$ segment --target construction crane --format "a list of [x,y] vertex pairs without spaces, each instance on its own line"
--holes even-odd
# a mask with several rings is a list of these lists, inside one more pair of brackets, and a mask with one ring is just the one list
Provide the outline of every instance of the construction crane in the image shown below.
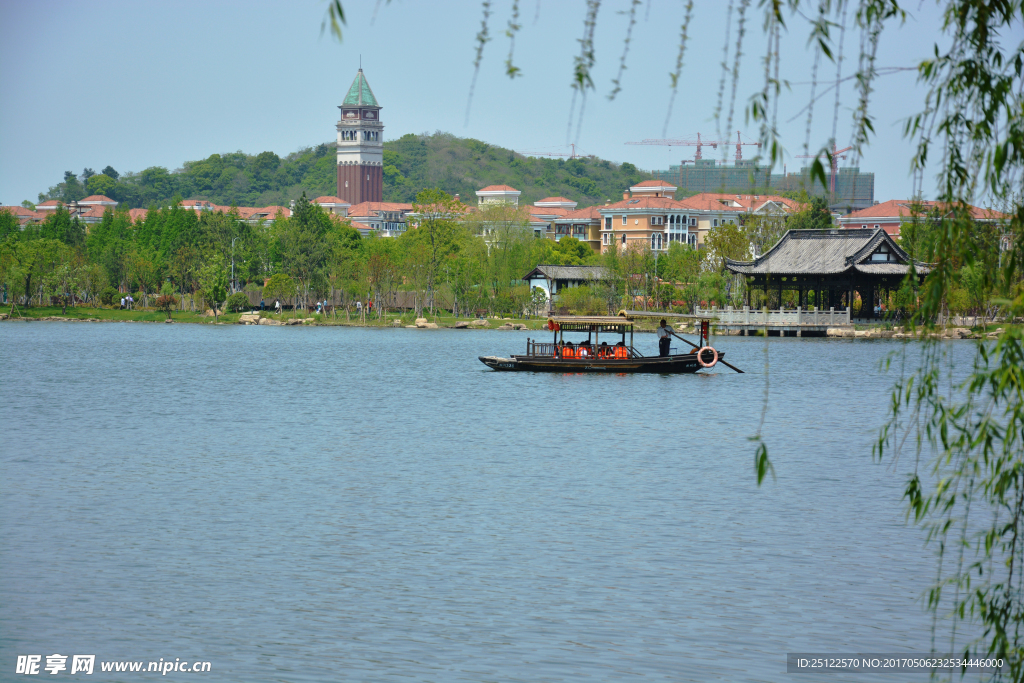
[[735,143],[729,141],[703,140],[699,132],[695,141],[691,138],[683,139],[647,139],[636,142],[626,142],[627,145],[650,145],[673,146],[692,146],[696,147],[694,161],[702,160],[702,146],[709,146],[716,149],[720,145],[736,144],[736,161],[742,160],[742,146],[747,145],[761,146],[761,142],[743,142],[741,139],[741,133],[737,130],[737,139]]
[[[843,153],[852,149],[852,146],[839,150],[836,149],[835,143],[833,140],[831,155],[830,153],[831,168],[829,188],[829,195],[830,203],[835,202],[835,181],[838,170],[838,160],[847,158]],[[797,155],[796,158],[817,158],[817,155]]]

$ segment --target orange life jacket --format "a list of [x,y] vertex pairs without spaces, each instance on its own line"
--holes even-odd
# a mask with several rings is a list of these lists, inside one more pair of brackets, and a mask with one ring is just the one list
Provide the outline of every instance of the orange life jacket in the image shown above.
[[624,359],[628,358],[628,354],[626,348],[622,346],[615,346],[614,349],[614,357],[617,359]]

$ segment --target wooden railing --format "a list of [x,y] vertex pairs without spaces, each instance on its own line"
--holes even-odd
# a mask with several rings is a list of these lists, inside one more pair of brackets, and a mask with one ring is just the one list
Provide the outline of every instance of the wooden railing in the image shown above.
[[[556,351],[557,345],[553,343],[542,343],[531,340],[527,342],[527,356],[544,357],[556,357]],[[614,350],[615,346],[592,346],[592,358],[613,358]],[[637,353],[629,348],[630,357],[638,357]],[[579,347],[574,345],[573,348],[578,354]],[[574,359],[578,359],[578,356],[573,356]],[[603,353],[600,349],[604,349]]]
[[826,310],[800,308],[772,310],[766,309],[752,309],[745,306],[741,309],[728,308],[722,309],[712,308],[706,309],[696,308],[695,315],[711,317],[713,324],[735,326],[739,325],[752,326],[797,326],[801,325],[821,327],[851,325],[850,308],[837,310],[833,308]]

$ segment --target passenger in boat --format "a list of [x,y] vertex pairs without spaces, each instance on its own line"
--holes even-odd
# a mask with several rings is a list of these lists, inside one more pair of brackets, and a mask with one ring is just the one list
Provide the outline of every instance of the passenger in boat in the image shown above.
[[624,342],[621,341],[615,344],[614,351],[614,358],[619,359],[628,359],[628,351],[625,346]]
[[598,349],[598,358],[606,358],[610,357],[610,350],[606,342],[602,342]]
[[657,330],[657,334],[659,342],[659,355],[663,357],[669,355],[671,342],[670,336],[673,332],[672,328],[668,326],[666,320],[662,319],[659,327]]
[[566,359],[570,359],[575,358],[575,352],[573,346],[571,342],[565,342],[562,351],[562,357]]
[[588,359],[593,356],[593,351],[588,340],[580,344],[578,348],[578,358]]

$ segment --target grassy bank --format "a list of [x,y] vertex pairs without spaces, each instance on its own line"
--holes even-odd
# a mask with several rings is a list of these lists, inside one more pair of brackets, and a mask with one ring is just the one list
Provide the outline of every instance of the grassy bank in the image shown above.
[[[168,315],[155,309],[138,307],[132,310],[104,307],[95,308],[86,306],[70,307],[63,314],[60,306],[45,306],[23,307],[18,306],[10,319],[37,320],[59,318],[70,320],[113,322],[146,322],[163,323]],[[396,319],[402,326],[415,324],[416,316],[412,313],[390,313],[379,320],[375,314],[362,319],[353,312],[348,317],[342,309],[331,315],[314,315],[306,313],[289,311],[278,315],[267,311],[262,315],[283,322],[297,318],[314,319],[305,324],[371,327],[394,327]],[[506,323],[521,324],[532,330],[546,329],[546,318],[534,318],[529,319],[495,318],[488,319],[488,327],[494,329]],[[176,323],[213,324],[218,321],[208,312],[204,315],[183,311],[174,311],[170,317]],[[471,317],[456,317],[447,312],[439,311],[435,316],[424,313],[424,317],[442,327],[453,327],[460,321],[468,322],[475,319]],[[224,313],[219,316],[219,323],[237,324],[240,317],[245,313]],[[11,314],[11,306],[0,308],[0,314]]]

